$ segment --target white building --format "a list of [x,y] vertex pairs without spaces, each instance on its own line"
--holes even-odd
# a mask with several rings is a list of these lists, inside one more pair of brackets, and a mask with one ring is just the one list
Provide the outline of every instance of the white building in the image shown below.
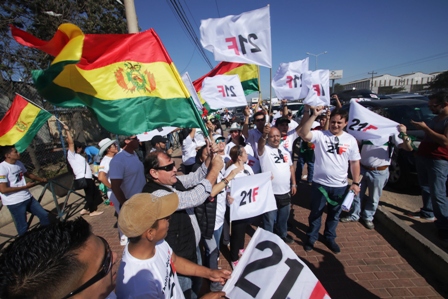
[[436,72],[428,74],[420,72],[414,72],[416,73],[405,74],[397,76],[386,74],[378,76],[374,76],[373,78],[366,78],[358,80],[343,84],[344,90],[353,89],[371,89],[375,93],[381,94],[386,93],[390,93],[391,88],[403,88],[402,92],[413,92],[422,90],[430,82],[441,72]]

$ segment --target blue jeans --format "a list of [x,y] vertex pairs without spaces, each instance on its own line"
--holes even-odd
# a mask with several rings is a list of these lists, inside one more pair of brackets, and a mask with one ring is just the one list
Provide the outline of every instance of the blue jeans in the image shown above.
[[289,218],[290,212],[290,203],[276,210],[268,212],[263,215],[263,228],[268,231],[274,232],[274,226],[278,234],[281,238],[285,238],[287,235],[287,222]]
[[[223,224],[220,228],[214,231],[212,239],[204,242],[205,251],[205,255],[204,266],[205,266],[211,269],[218,269],[218,258],[219,254],[220,240],[223,228]],[[210,282],[210,290],[213,291],[221,291],[223,287],[219,282]],[[210,249],[207,243],[209,241],[213,242],[217,245],[216,246],[213,251],[210,252]]]
[[7,206],[10,212],[14,222],[19,235],[20,236],[26,233],[28,229],[28,226],[26,214],[27,211],[39,218],[41,226],[46,226],[50,224],[48,216],[48,212],[43,208],[35,198],[31,196],[30,198],[20,203],[15,204]]
[[[360,193],[356,196],[354,198],[352,206],[352,211],[350,217],[355,220],[359,220],[360,214],[364,220],[372,221],[376,212],[380,198],[382,194],[382,191],[388,180],[389,174],[388,168],[384,170],[369,170],[361,166],[361,173],[363,177],[360,188]],[[361,214],[361,200],[365,200],[364,208]],[[365,194],[368,187],[369,193],[368,197]]]
[[[309,223],[309,227],[307,234],[309,242],[313,243],[318,239],[322,215],[326,205],[327,207],[327,215],[325,223],[325,227],[324,236],[326,240],[332,242],[336,237],[336,230],[339,220],[339,216],[341,212],[341,205],[347,190],[347,186],[339,187],[329,187],[314,182],[312,183],[311,200],[311,210],[308,219]],[[318,189],[321,187],[327,192],[329,199],[338,203],[334,206],[330,204],[327,205],[327,197]]]
[[438,160],[425,157],[417,156],[417,167],[419,182],[422,189],[423,206],[421,210],[422,217],[431,217],[431,215],[436,217],[435,226],[444,234],[444,238],[448,239],[448,201],[446,195],[446,182],[448,174],[448,160]]
[[297,163],[296,171],[295,175],[297,183],[298,183],[301,181],[303,169],[304,165],[307,164],[307,182],[310,183],[312,182],[314,170],[314,162],[309,162],[305,162],[305,160],[303,157],[299,156]]
[[422,196],[423,206],[420,210],[421,217],[430,218],[434,217],[433,207],[431,199],[429,183],[429,179],[427,165],[430,159],[420,156],[416,156],[416,164],[418,179],[421,189]]
[[[178,278],[179,284],[183,292],[185,299],[197,299],[202,283],[202,278],[200,277],[190,276],[186,276],[178,274]],[[202,265],[202,261],[201,252],[199,247],[198,245],[196,249],[197,259],[197,263],[198,265]]]

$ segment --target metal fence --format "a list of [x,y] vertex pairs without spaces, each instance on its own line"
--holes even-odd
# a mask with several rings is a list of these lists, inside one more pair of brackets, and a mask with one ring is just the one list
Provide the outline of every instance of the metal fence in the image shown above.
[[[16,93],[21,95],[34,103],[50,112],[53,115],[39,131],[34,138],[27,149],[21,155],[21,160],[29,171],[41,176],[48,178],[52,178],[62,173],[66,172],[65,151],[67,147],[65,139],[62,136],[62,125],[55,119],[57,118],[65,123],[69,126],[73,138],[88,145],[96,145],[101,138],[111,137],[111,134],[101,127],[92,112],[86,108],[58,108],[41,98],[31,84],[20,82],[8,82],[2,81],[0,84],[0,119],[3,117],[11,105]],[[0,161],[3,161],[3,157],[0,157]]]

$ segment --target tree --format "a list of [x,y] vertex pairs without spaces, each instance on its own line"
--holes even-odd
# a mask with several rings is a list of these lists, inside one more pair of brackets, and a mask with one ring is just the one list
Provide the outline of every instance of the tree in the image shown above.
[[[127,33],[124,6],[115,0],[33,0],[29,1],[17,0],[2,0],[0,7],[0,33],[2,37],[0,44],[1,55],[0,60],[0,92],[12,101],[15,92],[19,92],[49,110],[52,106],[45,102],[35,93],[28,93],[22,89],[17,89],[17,85],[31,86],[32,81],[31,70],[46,69],[54,58],[41,51],[20,45],[12,38],[9,29],[10,24],[27,31],[42,40],[48,40],[52,38],[61,23],[72,23],[78,26],[85,33],[97,34],[104,33]],[[36,170],[40,171],[40,164],[35,153],[34,140],[32,145],[27,149]],[[22,81],[24,84],[17,83]]]
[[444,89],[448,88],[448,70],[437,75],[433,81],[429,83],[429,89]]
[[4,81],[18,81],[31,82],[31,70],[46,69],[53,58],[41,51],[25,47],[15,42],[10,34],[8,25],[11,24],[30,33],[43,40],[50,40],[60,24],[70,22],[80,27],[84,33],[127,33],[124,7],[115,0],[86,0],[82,1],[70,0],[35,0],[31,1],[15,0],[3,0],[0,9],[0,33],[3,38],[0,42],[0,49],[2,53],[0,60],[0,72]]
[[344,90],[344,86],[338,83],[337,82],[334,86],[334,93],[338,93],[343,91]]

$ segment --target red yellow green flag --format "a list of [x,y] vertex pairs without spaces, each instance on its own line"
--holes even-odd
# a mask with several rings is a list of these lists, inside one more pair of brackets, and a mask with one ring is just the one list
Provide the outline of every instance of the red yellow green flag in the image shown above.
[[45,70],[33,71],[33,79],[36,87],[41,95],[56,106],[67,107],[87,106],[95,113],[100,124],[109,131],[116,134],[131,135],[140,133],[164,126],[191,127],[206,129],[175,66],[155,31],[151,29],[144,32],[132,34],[84,34],[76,25],[63,23],[50,41],[43,41],[22,30],[11,26],[12,35],[20,44],[39,49],[55,57],[49,68]]
[[41,109],[30,103],[17,94],[10,108],[0,122],[0,146],[9,145],[14,145],[19,152],[25,151],[29,144],[40,129],[52,115],[48,111]]
[[[213,77],[217,75],[238,75],[240,79],[245,95],[255,92],[259,91],[258,72],[258,66],[251,64],[238,63],[226,62],[220,62],[215,68],[208,73],[193,82],[193,84],[199,96],[202,88],[202,84],[203,80],[207,77]],[[204,99],[200,98],[203,105],[204,103]]]

